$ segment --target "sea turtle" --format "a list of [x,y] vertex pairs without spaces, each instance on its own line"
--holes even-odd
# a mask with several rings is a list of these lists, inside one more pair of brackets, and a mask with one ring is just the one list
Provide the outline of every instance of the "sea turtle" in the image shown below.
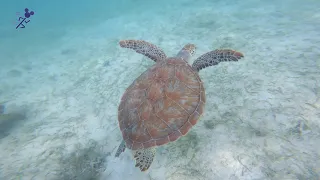
[[136,52],[144,55],[155,61],[155,64],[148,69],[137,78],[126,90],[122,97],[118,110],[118,121],[123,139],[116,152],[115,157],[118,157],[127,148],[131,149],[136,162],[135,166],[140,168],[141,171],[146,171],[150,166],[154,158],[156,147],[176,140],[182,136],[187,134],[191,127],[195,125],[200,117],[203,113],[206,100],[204,87],[198,73],[202,69],[206,67],[212,66],[224,61],[236,61],[245,56],[241,53],[230,49],[220,49],[208,52],[197,58],[191,66],[188,63],[196,48],[194,44],[186,44],[178,53],[175,57],[167,57],[165,53],[156,46],[148,42],[140,40],[122,40],[118,43],[121,47],[135,50]]

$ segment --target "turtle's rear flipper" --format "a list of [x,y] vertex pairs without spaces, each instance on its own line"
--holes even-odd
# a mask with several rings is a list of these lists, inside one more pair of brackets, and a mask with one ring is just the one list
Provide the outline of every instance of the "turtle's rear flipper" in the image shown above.
[[125,151],[126,147],[124,139],[119,146],[116,152],[115,157],[119,157],[120,154]]
[[192,67],[195,71],[198,71],[202,69],[207,67],[216,65],[220,63],[220,62],[229,61],[237,61],[243,57],[245,56],[241,53],[230,49],[219,49],[206,53],[196,59],[193,64]]
[[141,149],[134,152],[134,157],[136,161],[136,165],[135,165],[137,168],[138,166],[141,171],[145,171],[148,170],[152,163],[155,156],[156,148],[152,147],[152,148],[145,149]]

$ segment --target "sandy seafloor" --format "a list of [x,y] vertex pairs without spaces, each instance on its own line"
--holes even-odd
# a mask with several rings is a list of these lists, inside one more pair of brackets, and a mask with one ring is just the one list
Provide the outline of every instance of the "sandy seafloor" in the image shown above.
[[[203,0],[196,1],[186,0],[145,2],[141,0],[128,5],[123,1],[116,7],[108,6],[108,16],[104,17],[103,6],[86,18],[66,14],[64,19],[60,16],[45,25],[40,13],[36,14],[26,28],[16,31],[12,24],[4,23],[0,29],[0,102],[6,101],[6,113],[19,113],[25,115],[25,119],[1,123],[0,142],[0,180],[66,180],[70,179],[83,180],[93,179],[110,180],[261,180],[269,179],[278,180],[320,180],[320,1],[314,0],[299,1],[295,0],[270,1],[248,0],[241,1]],[[170,56],[174,55],[187,43],[197,44],[197,51],[193,60],[204,53],[217,48],[232,48],[245,53],[245,58],[235,63],[224,63],[199,71],[206,89],[207,101],[204,115],[188,134],[173,143],[158,148],[155,161],[147,172],[142,173],[135,167],[130,151],[126,150],[118,159],[113,156],[122,138],[118,127],[117,110],[121,96],[133,80],[155,62],[128,49],[121,49],[118,45],[119,39],[143,39],[159,46]],[[10,6],[12,11],[22,10],[28,3]],[[94,20],[94,15],[100,17],[95,21],[89,24],[90,18]],[[47,10],[42,12],[42,17],[51,13]],[[41,12],[41,5],[36,6],[31,0],[36,8]],[[59,18],[65,22],[59,25]]]

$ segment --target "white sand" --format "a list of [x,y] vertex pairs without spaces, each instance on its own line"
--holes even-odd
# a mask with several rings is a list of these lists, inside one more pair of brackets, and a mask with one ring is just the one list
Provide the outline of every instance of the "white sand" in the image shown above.
[[[0,100],[10,100],[7,104],[7,112],[26,112],[27,118],[13,126],[4,137],[0,138],[0,179],[9,180],[19,177],[23,180],[36,179],[59,179],[58,174],[65,171],[71,173],[69,161],[60,162],[72,152],[79,152],[84,148],[93,147],[106,161],[100,179],[123,180],[203,180],[294,179],[320,179],[320,27],[319,2],[310,0],[304,1],[271,1],[263,3],[254,0],[225,2],[221,1],[196,3],[184,0],[179,4],[171,4],[142,11],[140,15],[130,14],[110,19],[98,25],[82,30],[69,28],[64,36],[49,49],[23,58],[15,56],[15,63],[4,63],[0,68]],[[147,58],[127,49],[121,49],[117,44],[120,39],[143,39],[159,46],[169,55],[175,55],[185,44],[190,42],[197,45],[196,57],[212,49],[226,47],[238,50],[245,54],[245,59],[236,63],[223,63],[200,71],[200,75],[205,84],[207,99],[205,114],[188,135],[169,145],[158,148],[155,161],[148,172],[142,173],[136,168],[128,150],[116,159],[114,153],[121,140],[121,134],[117,123],[117,107],[122,94],[135,78],[154,63]],[[9,59],[0,55],[0,62]]]

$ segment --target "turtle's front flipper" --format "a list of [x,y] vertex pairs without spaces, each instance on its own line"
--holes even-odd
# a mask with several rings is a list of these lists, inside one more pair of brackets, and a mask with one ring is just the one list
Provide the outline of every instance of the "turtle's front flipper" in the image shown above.
[[132,49],[136,51],[136,52],[144,55],[155,61],[155,62],[164,60],[168,57],[166,55],[161,49],[154,45],[145,41],[139,40],[121,40],[119,43],[121,47],[126,48]]
[[115,157],[119,157],[120,154],[125,151],[126,147],[126,146],[124,139],[119,146],[116,152]]
[[177,55],[177,57],[181,58],[186,61],[188,62],[188,61],[192,55],[194,55],[196,48],[194,44],[186,44],[179,52]]
[[141,171],[146,171],[151,165],[155,156],[156,148],[152,147],[151,148],[145,149],[141,149],[134,151],[134,157],[136,160],[136,164],[135,166],[140,168]]
[[192,66],[195,71],[198,71],[206,67],[216,65],[221,62],[228,61],[237,61],[243,57],[245,56],[241,53],[233,50],[227,49],[219,49],[217,50],[211,51],[207,53],[204,54],[195,60]]

